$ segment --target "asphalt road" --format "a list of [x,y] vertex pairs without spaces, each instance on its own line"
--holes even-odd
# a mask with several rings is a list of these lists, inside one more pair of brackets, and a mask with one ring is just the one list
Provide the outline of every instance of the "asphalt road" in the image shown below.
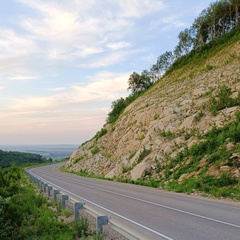
[[60,172],[58,169],[61,164],[40,167],[31,169],[30,171],[58,189],[63,190],[70,196],[85,203],[111,218],[118,221],[144,235],[151,239],[200,240],[240,240],[240,207],[220,203],[166,192],[162,190],[139,186],[89,178],[81,177],[71,174]]

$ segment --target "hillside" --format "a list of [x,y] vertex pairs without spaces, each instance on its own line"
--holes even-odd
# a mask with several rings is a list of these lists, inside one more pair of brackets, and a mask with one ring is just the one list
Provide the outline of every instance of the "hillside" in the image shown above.
[[43,158],[40,154],[27,153],[14,151],[2,151],[0,148],[0,168],[7,168],[13,166],[11,165],[19,166],[24,164],[33,163],[38,163],[51,162],[51,160],[47,160],[44,156]]
[[[206,45],[202,52],[193,52],[173,66],[163,77],[125,109],[118,119],[114,124],[105,124],[100,132],[92,139],[80,146],[72,155],[66,165],[68,171],[92,174],[106,178],[127,179],[132,182],[137,181],[157,187],[161,186],[165,188],[191,192],[196,190],[208,192],[217,195],[224,195],[224,188],[226,187],[239,198],[240,160],[240,72],[240,38],[239,27],[234,37],[216,44],[212,43]],[[212,188],[222,190],[219,192],[211,192]]]

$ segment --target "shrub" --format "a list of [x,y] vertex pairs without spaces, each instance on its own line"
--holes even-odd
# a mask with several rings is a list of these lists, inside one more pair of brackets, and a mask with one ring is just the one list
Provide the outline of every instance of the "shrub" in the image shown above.
[[240,104],[240,94],[237,95],[239,96],[235,99],[234,99],[230,97],[231,93],[231,89],[223,85],[219,90],[216,96],[215,97],[211,97],[209,101],[209,107],[212,114],[215,115],[218,113],[216,112],[223,109],[226,107],[232,107]]
[[173,139],[175,136],[175,134],[169,130],[168,131],[160,130],[159,128],[158,133],[161,137],[169,138],[167,139]]
[[113,102],[112,103],[112,107],[111,105],[112,110],[108,115],[107,122],[112,124],[116,122],[120,115],[126,108],[129,105],[136,99],[141,95],[138,93],[137,93],[129,96],[124,99],[125,98],[121,98]]
[[80,219],[73,221],[71,225],[72,227],[73,234],[75,238],[78,237],[84,237],[88,235],[89,223],[87,219],[81,218]]
[[91,153],[94,155],[100,151],[101,150],[97,147],[99,146],[96,146],[91,149]]
[[101,130],[97,132],[94,138],[96,138],[96,140],[97,140],[103,136],[107,133],[107,129],[102,128]]
[[152,151],[150,149],[146,149],[145,146],[143,150],[139,155],[138,159],[138,163],[139,163]]

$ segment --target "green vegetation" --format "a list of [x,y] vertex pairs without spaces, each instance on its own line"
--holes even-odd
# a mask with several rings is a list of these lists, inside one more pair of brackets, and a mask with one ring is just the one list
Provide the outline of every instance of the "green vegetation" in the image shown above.
[[85,158],[82,156],[73,160],[75,161],[73,163],[75,164],[83,160]]
[[[103,239],[103,236],[89,231],[89,225],[87,219],[81,219],[68,223],[63,220],[60,216],[64,216],[66,219],[71,214],[69,210],[62,210],[60,205],[52,201],[48,201],[40,192],[37,195],[36,190],[22,172],[22,168],[13,166],[9,168],[1,169],[0,172],[0,239],[14,239],[18,240],[25,239],[45,239],[52,240],[56,239],[65,240],[69,239],[70,240],[81,238],[88,239]],[[56,211],[52,210],[56,207]]]
[[128,160],[130,160],[136,155],[136,151],[135,151],[133,152],[132,152],[128,158]]
[[144,147],[143,151],[139,154],[138,161],[136,162],[140,163],[146,156],[150,154],[151,150],[149,149],[147,149]]
[[100,151],[100,149],[96,146],[95,146],[91,149],[91,153],[94,155]]
[[98,131],[94,137],[96,140],[97,140],[103,136],[107,133],[107,129],[102,128],[100,131]]
[[125,98],[121,98],[113,102],[111,107],[112,109],[112,110],[108,115],[107,122],[112,124],[115,123],[121,114],[126,108],[128,106],[136,99],[138,98],[140,94],[139,93],[135,93],[135,94],[129,96],[124,99]]
[[163,131],[165,130],[158,129],[158,132],[159,136],[164,137],[169,139],[173,139],[175,136],[175,134],[169,130],[167,131]]
[[224,84],[219,90],[216,96],[211,98],[209,102],[209,106],[211,113],[215,116],[219,110],[221,110],[227,107],[231,107],[235,106],[240,105],[240,93],[238,93],[238,97],[233,99],[232,97],[231,99],[231,89],[227,87]]
[[44,157],[43,157],[39,154],[25,153],[13,151],[4,151],[0,150],[0,167],[4,168],[9,167],[13,165],[19,166],[28,163],[38,163],[51,162],[51,160],[48,160]]
[[[238,179],[234,177],[231,172],[221,172],[220,169],[221,166],[233,167],[238,168],[240,165],[239,161],[231,157],[233,153],[240,152],[240,111],[236,115],[236,121],[230,123],[221,128],[214,127],[206,134],[202,137],[202,141],[193,145],[190,149],[186,148],[183,152],[180,152],[174,159],[168,158],[167,163],[162,166],[158,162],[156,172],[160,173],[160,168],[165,174],[158,177],[160,178],[151,178],[151,176],[141,179],[135,181],[130,179],[118,178],[116,180],[127,183],[153,187],[164,187],[169,190],[179,192],[184,192],[189,193],[198,191],[204,193],[210,194],[217,197],[229,197],[240,201],[240,183]],[[209,170],[210,166],[215,167],[219,172],[219,176],[210,175]],[[184,174],[189,174],[189,177],[185,179],[180,183],[177,179]],[[226,151],[226,143],[229,142],[233,143],[234,147]],[[206,166],[200,166],[201,162],[206,157]],[[128,172],[131,168],[124,167],[124,172]],[[196,174],[191,176],[192,172],[197,172]],[[168,185],[163,183],[169,181]]]
[[[206,62],[207,59],[215,54],[225,47],[228,46],[237,41],[239,41],[240,33],[240,26],[238,26],[230,31],[230,32],[223,35],[215,38],[207,43],[200,46],[195,49],[193,49],[187,54],[180,57],[170,66],[166,72],[166,75],[169,74],[174,71],[183,67],[188,66],[188,68],[191,68],[191,66],[195,66]],[[206,66],[206,70],[208,71],[212,69],[213,67],[207,64]]]
[[[240,152],[240,111],[236,115],[236,121],[230,123],[221,128],[213,127],[208,133],[204,135],[202,141],[193,145],[190,149],[186,148],[183,152],[179,153],[177,157],[170,160],[168,164],[165,167],[165,178],[174,180],[167,185],[167,189],[182,192],[188,192],[199,191],[208,193],[217,196],[232,197],[240,200],[240,195],[239,180],[233,176],[232,172],[220,172],[220,166],[235,167],[239,167],[239,161],[231,157],[233,153]],[[190,174],[194,172],[198,172],[194,176],[186,178],[181,184],[177,181],[182,174]],[[219,176],[214,176],[209,173],[210,166],[215,168],[219,172]],[[235,146],[227,151],[226,145],[229,141]],[[206,163],[204,167],[200,165],[203,158],[206,158]],[[173,171],[169,171],[177,165],[180,165]]]

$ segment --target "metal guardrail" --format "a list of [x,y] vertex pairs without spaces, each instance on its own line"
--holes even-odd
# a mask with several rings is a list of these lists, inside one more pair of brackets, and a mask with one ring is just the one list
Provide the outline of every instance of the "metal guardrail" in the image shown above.
[[[111,229],[117,232],[128,239],[133,240],[139,239],[140,240],[151,240],[151,239],[126,226],[107,216],[102,215],[95,209],[87,205],[86,203],[82,202],[78,202],[76,199],[72,198],[62,190],[58,189],[51,185],[46,181],[42,179],[28,170],[30,168],[25,168],[27,169],[24,169],[25,174],[37,185],[39,186],[48,197],[52,197],[56,201],[60,200],[62,205],[63,210],[67,207],[66,202],[66,201],[70,201],[72,203],[74,212],[74,219],[76,220],[80,218],[81,218],[80,211],[78,210],[83,210],[87,213],[96,218],[96,228],[99,232],[103,232],[103,227],[104,225],[108,225]],[[78,197],[81,198],[81,196]]]

